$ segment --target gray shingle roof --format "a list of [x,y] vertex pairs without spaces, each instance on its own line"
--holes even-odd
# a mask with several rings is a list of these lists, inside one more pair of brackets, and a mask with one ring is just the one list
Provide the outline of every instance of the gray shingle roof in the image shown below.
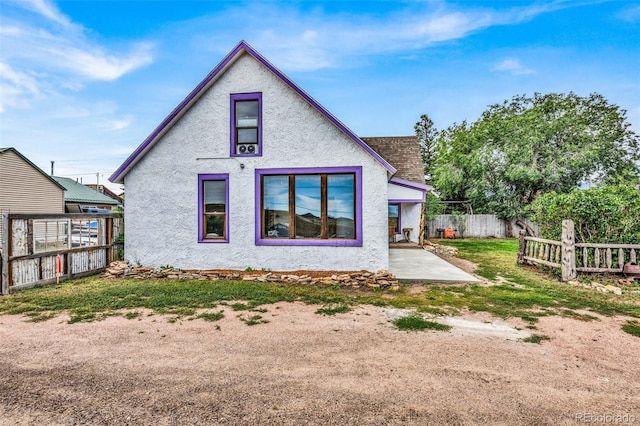
[[55,176],[52,178],[65,188],[65,202],[71,202],[108,205],[117,205],[118,202],[109,197],[104,195],[99,192],[88,187],[69,178]]
[[398,137],[360,137],[364,142],[375,151],[395,168],[397,169],[396,177],[418,183],[424,184],[425,182],[418,140],[416,136],[402,136]]

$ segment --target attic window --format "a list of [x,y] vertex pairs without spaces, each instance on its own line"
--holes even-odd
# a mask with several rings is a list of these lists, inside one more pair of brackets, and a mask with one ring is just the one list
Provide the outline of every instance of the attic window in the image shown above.
[[246,93],[244,94],[231,94],[231,156],[262,156],[262,93]]

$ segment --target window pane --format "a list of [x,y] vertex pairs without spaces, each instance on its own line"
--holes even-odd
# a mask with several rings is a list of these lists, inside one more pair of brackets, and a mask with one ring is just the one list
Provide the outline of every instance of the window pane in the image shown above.
[[247,101],[236,101],[235,106],[235,117],[237,126],[241,126],[240,120],[247,119],[255,119],[256,126],[259,113],[259,107],[258,100],[249,100]]
[[321,179],[320,175],[301,175],[295,177],[295,203],[296,225],[296,238],[321,238]]
[[398,227],[399,209],[399,205],[389,205],[388,208],[388,221],[389,229],[394,229],[396,233],[400,233]]
[[258,125],[258,119],[256,118],[250,118],[246,119],[238,119],[237,122],[237,127],[257,127]]
[[68,221],[66,220],[33,220],[34,252],[39,253],[38,252],[62,250],[68,248]]
[[240,143],[258,143],[258,128],[250,128],[248,129],[237,129],[237,135],[238,133],[237,142]]
[[202,202],[203,206],[203,238],[208,239],[221,239],[225,238],[226,226],[226,204],[227,200],[226,187],[226,180],[205,180],[203,183],[203,198]]
[[214,212],[223,213],[226,211],[226,181],[204,181],[204,211],[208,213]]
[[262,238],[288,238],[289,232],[289,176],[264,176],[263,180],[264,228],[265,235]]
[[225,223],[225,214],[213,214],[211,215],[206,215],[206,238],[219,238],[224,237]]
[[336,238],[355,239],[355,192],[354,188],[355,178],[353,174],[327,175],[327,202],[328,224],[328,238]]

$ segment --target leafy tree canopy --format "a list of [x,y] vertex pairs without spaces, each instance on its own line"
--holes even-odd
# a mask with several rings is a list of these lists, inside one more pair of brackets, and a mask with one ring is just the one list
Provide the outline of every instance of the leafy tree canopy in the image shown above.
[[640,141],[626,120],[626,111],[610,103],[598,93],[583,98],[574,94],[536,94],[532,97],[518,96],[509,101],[490,106],[475,123],[454,124],[439,134],[435,164],[433,168],[434,183],[444,199],[469,200],[477,213],[494,213],[508,219],[526,215],[525,207],[541,194],[550,192],[567,193],[583,184],[631,183],[640,181]]

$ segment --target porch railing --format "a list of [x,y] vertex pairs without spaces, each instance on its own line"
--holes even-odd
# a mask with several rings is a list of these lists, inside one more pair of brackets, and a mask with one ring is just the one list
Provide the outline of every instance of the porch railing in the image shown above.
[[618,244],[576,243],[574,235],[574,222],[566,219],[562,224],[562,240],[558,241],[526,236],[525,232],[521,231],[519,237],[519,247],[517,261],[520,265],[526,263],[537,265],[542,265],[554,268],[560,268],[563,281],[576,280],[578,272],[589,273],[622,273],[624,265],[629,262],[637,263],[640,253],[640,244]]

